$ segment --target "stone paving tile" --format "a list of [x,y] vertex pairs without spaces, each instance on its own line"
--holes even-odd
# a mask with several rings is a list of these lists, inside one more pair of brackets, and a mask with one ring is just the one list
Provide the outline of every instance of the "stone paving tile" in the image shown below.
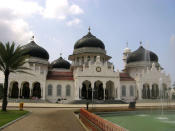
[[73,111],[69,109],[65,109],[45,108],[34,108],[30,109],[26,109],[32,112],[30,115],[18,121],[4,129],[1,131],[85,131],[85,130],[79,122],[73,113]]

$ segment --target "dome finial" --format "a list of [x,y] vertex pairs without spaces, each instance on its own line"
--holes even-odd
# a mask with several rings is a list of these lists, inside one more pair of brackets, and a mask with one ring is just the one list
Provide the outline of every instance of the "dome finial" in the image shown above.
[[31,39],[31,41],[34,41],[34,34]]
[[128,48],[128,40],[126,43],[126,47]]
[[142,46],[142,41],[140,41],[140,46]]
[[91,29],[90,27],[90,25],[88,29],[89,30],[89,34]]
[[60,57],[62,57],[62,53],[60,53]]

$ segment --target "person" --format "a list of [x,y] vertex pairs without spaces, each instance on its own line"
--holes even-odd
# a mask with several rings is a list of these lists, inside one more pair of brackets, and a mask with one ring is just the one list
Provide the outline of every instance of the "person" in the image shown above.
[[89,102],[88,100],[86,103],[86,108],[88,111]]

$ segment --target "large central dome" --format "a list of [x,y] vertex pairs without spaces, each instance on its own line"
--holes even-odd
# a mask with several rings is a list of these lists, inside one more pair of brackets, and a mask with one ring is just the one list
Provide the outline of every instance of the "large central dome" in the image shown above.
[[131,53],[127,58],[127,63],[136,62],[143,61],[147,61],[158,62],[158,57],[154,52],[147,50],[142,46],[140,46],[137,50]]
[[102,41],[94,36],[94,34],[93,36],[89,30],[88,34],[83,37],[76,42],[74,46],[74,49],[77,49],[85,47],[91,47],[105,49],[105,47]]
[[30,56],[44,59],[48,60],[49,59],[49,55],[47,51],[46,50],[35,43],[33,39],[29,44],[23,46],[23,48],[27,49],[27,53],[26,54],[30,55]]

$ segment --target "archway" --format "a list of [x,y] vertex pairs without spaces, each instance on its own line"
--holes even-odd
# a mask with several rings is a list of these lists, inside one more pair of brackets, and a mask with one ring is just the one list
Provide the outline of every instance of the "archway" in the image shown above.
[[112,81],[108,81],[106,84],[105,97],[105,99],[114,99],[115,98],[115,94],[114,83]]
[[31,92],[33,92],[32,96],[34,97],[41,98],[41,89],[40,84],[41,83],[37,82],[33,84],[33,91]]
[[18,98],[19,94],[19,91],[18,84],[19,83],[15,82],[12,84],[11,97],[12,98]]
[[150,99],[151,95],[150,97],[150,89],[149,84],[145,84],[143,85],[142,94],[142,98],[145,99]]
[[152,87],[152,97],[153,99],[157,99],[159,96],[159,91],[158,84],[153,84]]
[[104,99],[104,94],[103,83],[100,81],[96,81],[94,84],[94,99],[96,99],[100,100]]
[[92,93],[91,82],[87,80],[82,83],[81,97],[83,99],[92,99]]
[[23,82],[22,91],[22,98],[28,99],[30,96],[30,91],[29,84],[30,83],[26,82],[24,84]]

